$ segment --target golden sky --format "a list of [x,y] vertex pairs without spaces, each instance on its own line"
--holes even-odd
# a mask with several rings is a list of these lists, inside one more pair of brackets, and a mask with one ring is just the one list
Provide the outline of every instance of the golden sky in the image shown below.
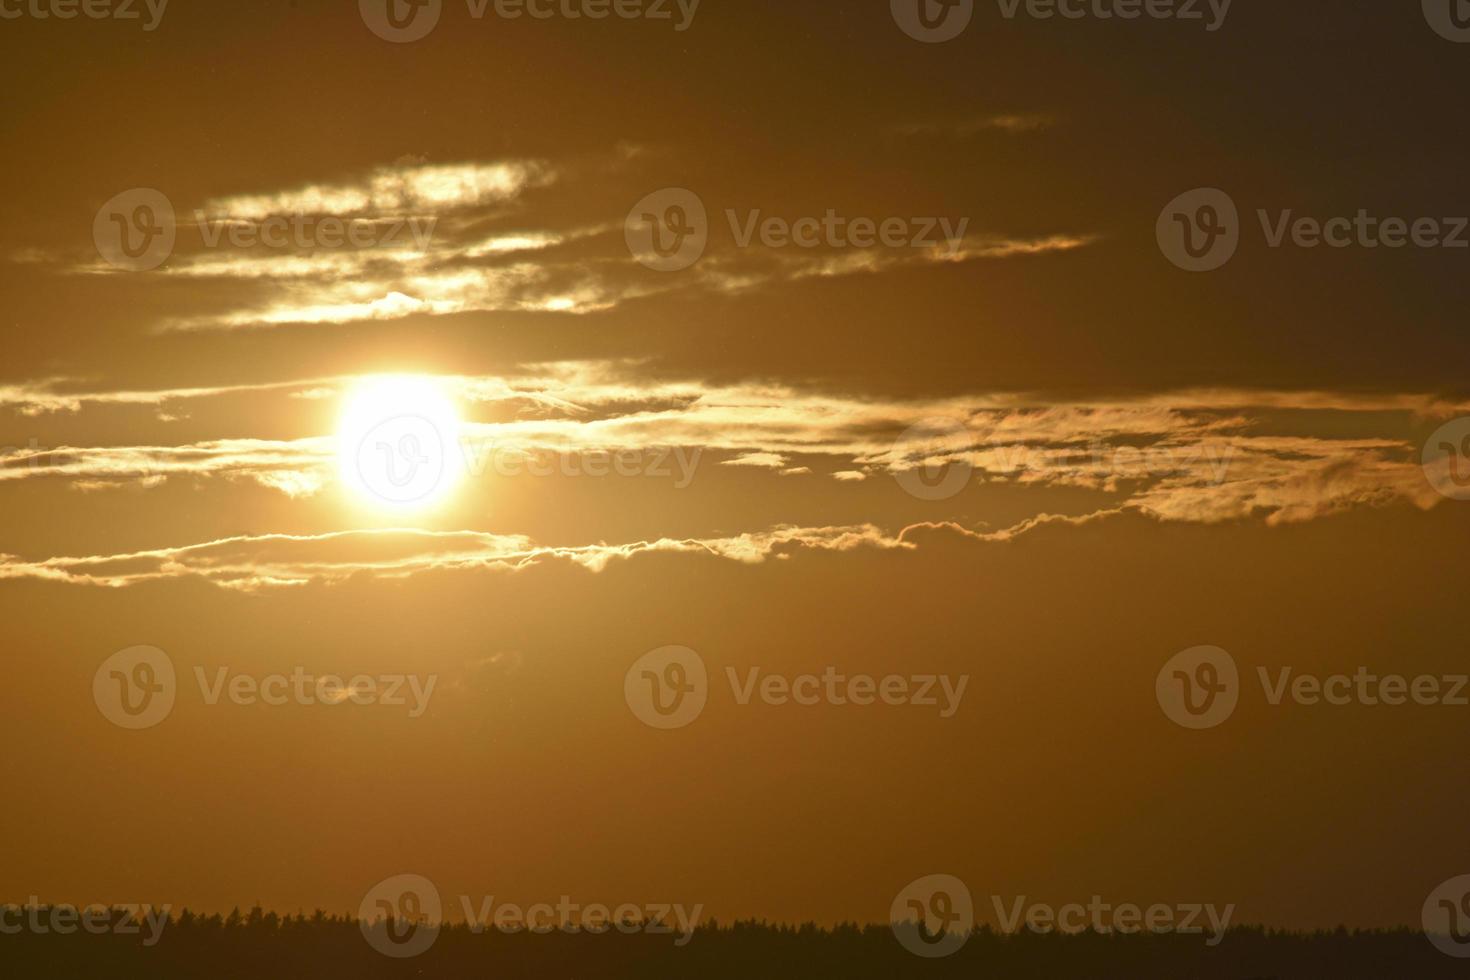
[[[377,37],[353,4],[305,0],[206,5],[173,0],[157,24],[27,17],[0,22],[6,217],[0,224],[0,595],[5,807],[0,898],[352,909],[375,881],[410,870],[450,893],[701,902],[716,917],[880,921],[907,882],[941,871],[988,895],[1236,903],[1238,920],[1287,927],[1416,923],[1426,893],[1464,868],[1463,707],[1269,704],[1255,673],[1451,675],[1464,669],[1463,556],[1470,506],[1444,492],[1464,460],[1423,456],[1469,408],[1465,253],[1453,248],[1273,247],[1258,213],[1452,219],[1469,212],[1457,100],[1470,64],[1418,16],[1367,4],[1238,5],[1218,31],[1183,23],[1009,20],[982,4],[965,34],[937,45],[907,37],[882,3],[757,5],[707,0],[682,19],[477,18],[450,0],[432,32],[407,44]],[[969,677],[952,716],[917,706],[739,703],[725,677],[760,673]],[[435,677],[424,712],[384,705],[207,703],[195,673]],[[1174,654],[1204,644],[1230,651],[1243,676],[1240,708],[1219,728],[1189,732],[1161,712],[1154,679]],[[1213,273],[1176,269],[1155,238],[1165,204],[1196,187],[1225,188],[1239,209],[1239,252]],[[711,674],[708,705],[693,724],[662,732],[630,712],[624,680],[639,657],[669,645],[695,650]],[[111,655],[142,645],[164,651],[178,672],[178,701],[158,725],[129,731],[98,710],[92,681]]]

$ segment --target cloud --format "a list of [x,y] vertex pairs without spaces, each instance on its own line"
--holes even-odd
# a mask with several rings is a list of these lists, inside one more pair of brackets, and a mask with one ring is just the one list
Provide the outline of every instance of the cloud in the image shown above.
[[460,572],[516,573],[544,564],[565,563],[599,574],[612,564],[656,554],[711,558],[754,565],[804,552],[909,551],[918,549],[925,534],[945,534],[980,544],[1006,543],[1046,526],[1079,527],[1133,513],[1166,520],[1141,508],[1126,505],[1074,516],[1043,513],[996,531],[979,530],[949,521],[918,522],[891,532],[873,524],[838,526],[779,526],[732,536],[705,538],[662,538],[615,545],[540,546],[526,536],[467,531],[433,531],[418,529],[355,530],[312,535],[265,535],[232,537],[194,545],[108,555],[54,557],[38,561],[0,553],[0,579],[31,580],[106,588],[125,588],[160,581],[199,580],[226,589],[250,593],[313,585],[336,586],[356,578],[392,580],[433,573]]
[[[825,471],[841,483],[963,466],[972,485],[1079,488],[1110,495],[1119,505],[1162,520],[1204,522],[1251,519],[1280,523],[1309,520],[1357,507],[1405,503],[1426,509],[1438,502],[1419,465],[1419,445],[1409,436],[1420,419],[1470,412],[1470,407],[1426,395],[1204,390],[1049,402],[1041,395],[996,393],[923,400],[888,400],[823,393],[786,385],[753,383],[715,385],[696,380],[649,380],[631,362],[579,362],[533,366],[520,375],[440,377],[437,384],[466,409],[456,461],[472,479],[485,476],[496,459],[679,450],[695,461],[708,452],[721,466],[793,476]],[[133,485],[148,488],[170,478],[249,480],[295,499],[316,495],[338,478],[335,434],[318,433],[291,440],[235,438],[174,445],[25,447],[0,451],[0,482],[54,478],[89,491]],[[0,401],[28,415],[124,404],[161,406],[231,396],[282,400],[339,398],[358,379],[341,377],[261,384],[150,391],[85,389],[61,379],[0,390]]]
[[164,389],[109,389],[83,386],[82,382],[67,378],[51,378],[13,385],[0,385],[0,408],[9,408],[29,417],[53,413],[78,413],[86,406],[140,405],[158,406],[177,401],[214,398],[226,395],[280,391],[293,392],[293,397],[321,397],[322,383],[334,379],[327,379]]
[[787,458],[781,454],[768,452],[748,452],[731,459],[722,461],[720,465],[736,467],[746,467],[772,469],[780,470],[786,466]]
[[[1096,235],[1055,235],[1027,238],[1011,238],[995,235],[973,235],[921,248],[876,249],[854,250],[822,254],[802,253],[786,260],[784,278],[794,281],[814,277],[826,278],[864,274],[876,274],[906,267],[937,264],[954,264],[983,260],[995,260],[1072,251],[1094,244],[1101,239]],[[749,273],[739,276],[725,272],[741,291],[769,282]]]
[[221,197],[207,201],[201,210],[213,217],[254,220],[299,214],[343,216],[441,212],[514,200],[526,188],[554,182],[556,174],[547,164],[534,161],[434,165],[402,165],[378,168],[358,181],[334,184],[317,184],[272,192]]
[[0,450],[0,482],[49,477],[67,480],[77,489],[91,491],[127,486],[156,487],[171,477],[183,476],[249,479],[293,498],[310,496],[320,491],[335,463],[335,442],[329,437],[289,441],[242,439],[205,442],[182,446],[154,446]]
[[[511,312],[591,316],[649,296],[700,290],[736,295],[816,278],[880,274],[915,266],[1001,260],[1066,252],[1092,245],[1099,236],[1077,231],[1018,237],[991,231],[967,235],[968,217],[914,231],[923,244],[910,247],[771,248],[755,243],[743,248],[715,227],[702,261],[677,275],[650,275],[630,254],[622,230],[627,202],[620,197],[580,202],[578,223],[565,222],[566,202],[599,190],[586,184],[586,168],[562,168],[534,159],[443,164],[399,163],[347,178],[267,191],[219,196],[195,206],[176,201],[181,233],[170,260],[153,275],[189,280],[198,287],[169,294],[188,298],[189,308],[161,312],[154,326],[159,331],[237,330],[384,322],[416,316]],[[84,258],[13,252],[12,261],[49,262],[73,273],[116,273],[89,250]],[[632,165],[636,159],[619,150],[601,155],[590,170],[602,176]],[[1018,131],[1040,125],[1039,117],[997,116],[984,122],[990,128]],[[528,192],[555,186],[560,197],[531,197]]]
[[509,572],[560,560],[598,573],[612,562],[650,553],[692,554],[754,564],[797,550],[849,551],[859,548],[908,549],[914,546],[869,524],[845,527],[782,527],[730,537],[703,539],[662,539],[617,545],[598,544],[576,547],[538,546],[525,536],[404,529],[340,532],[311,536],[273,535],[233,537],[196,545],[112,555],[60,557],[31,562],[12,555],[0,555],[0,579],[32,579],[100,587],[121,588],[161,580],[200,579],[225,588],[248,591],[314,584],[337,584],[356,576],[393,580],[431,571],[490,570]]
[[907,137],[932,136],[965,137],[988,131],[1018,134],[1038,131],[1051,128],[1056,122],[1052,116],[1042,114],[1010,113],[1012,114],[979,115],[957,120],[906,123],[891,128],[891,133]]

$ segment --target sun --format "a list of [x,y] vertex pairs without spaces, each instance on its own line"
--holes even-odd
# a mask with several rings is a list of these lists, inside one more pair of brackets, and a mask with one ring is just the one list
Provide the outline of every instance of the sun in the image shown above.
[[463,476],[463,456],[460,450],[460,420],[454,404],[436,380],[426,376],[398,375],[365,377],[346,395],[338,429],[340,476],[357,498],[382,508],[397,510],[421,510],[445,500]]

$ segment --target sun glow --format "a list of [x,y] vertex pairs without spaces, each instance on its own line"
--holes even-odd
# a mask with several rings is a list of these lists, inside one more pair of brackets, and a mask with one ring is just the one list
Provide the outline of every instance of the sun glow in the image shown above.
[[379,507],[400,510],[421,510],[445,500],[463,476],[463,460],[460,448],[460,422],[454,404],[435,380],[424,376],[376,376],[363,379],[346,397],[338,429],[340,474],[344,484],[352,489],[357,497]]

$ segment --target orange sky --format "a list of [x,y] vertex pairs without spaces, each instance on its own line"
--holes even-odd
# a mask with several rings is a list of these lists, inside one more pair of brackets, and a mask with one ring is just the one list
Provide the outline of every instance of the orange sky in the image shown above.
[[[1469,215],[1456,101],[1470,63],[1411,10],[1322,3],[1233,7],[1218,31],[1187,23],[1008,20],[982,3],[965,33],[940,45],[908,38],[882,3],[768,8],[710,0],[663,19],[478,18],[449,0],[435,29],[408,44],[376,37],[352,3],[172,4],[152,31],[126,21],[19,18],[0,22],[6,220],[0,224],[0,614],[7,623],[0,714],[7,788],[0,898],[351,909],[374,882],[411,870],[455,894],[701,903],[715,917],[878,921],[913,878],[952,873],[983,895],[1237,904],[1237,920],[1286,927],[1417,923],[1424,896],[1470,861],[1460,847],[1462,706],[1270,704],[1256,673],[1451,675],[1464,670],[1460,559],[1470,507],[1445,492],[1463,459],[1423,460],[1469,412],[1464,256],[1457,248],[1272,247],[1258,217]],[[726,678],[768,674],[969,678],[952,715],[917,705],[740,703]],[[210,703],[195,677],[408,676],[435,684],[424,705]],[[1240,665],[1240,707],[1221,727],[1188,732],[1161,712],[1154,681],[1175,653],[1208,643]],[[1239,208],[1239,249],[1223,269],[1189,274],[1160,253],[1161,207],[1197,187],[1223,188]],[[631,712],[624,681],[638,658],[669,645],[695,650],[709,671],[707,706],[688,726],[660,732]],[[171,713],[132,731],[109,721],[91,693],[103,661],[138,645],[163,650],[178,673]],[[355,451],[415,452],[458,473],[430,507],[354,491]],[[344,462],[344,415],[368,379],[389,374],[429,388],[389,411],[373,386]],[[136,259],[120,252],[116,221],[158,249]]]

